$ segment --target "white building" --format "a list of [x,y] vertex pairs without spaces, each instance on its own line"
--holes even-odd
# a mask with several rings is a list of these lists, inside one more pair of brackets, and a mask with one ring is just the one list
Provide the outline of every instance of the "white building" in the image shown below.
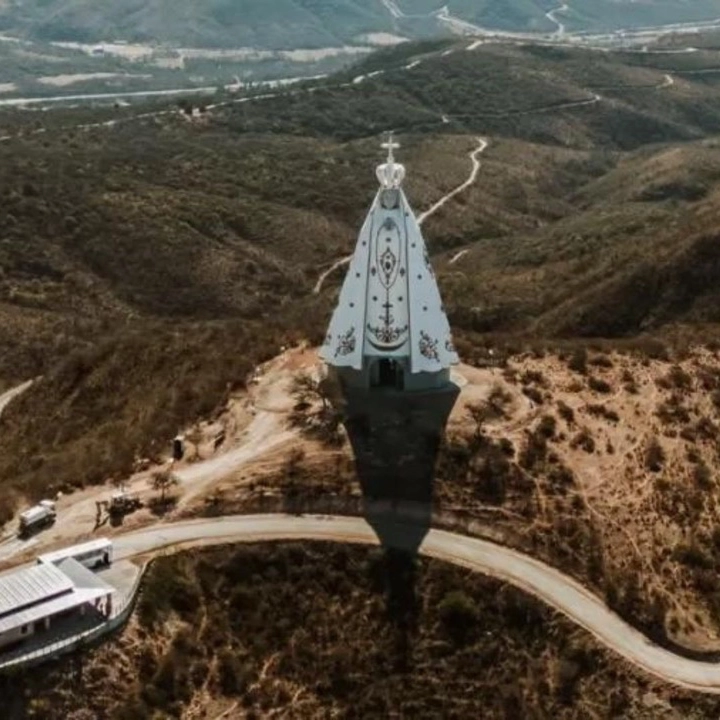
[[55,563],[43,563],[0,575],[0,649],[23,641],[37,634],[48,631],[56,622],[74,615],[85,615],[88,610],[99,607],[102,602],[109,612],[109,599],[116,590],[71,557]]
[[383,145],[388,151],[387,161],[376,169],[380,187],[363,227],[320,355],[331,366],[336,368],[341,379],[350,387],[421,391],[449,386],[451,366],[459,362],[452,340],[450,328],[419,224],[402,188],[405,172],[404,166],[395,162],[393,151],[399,146],[391,140]]

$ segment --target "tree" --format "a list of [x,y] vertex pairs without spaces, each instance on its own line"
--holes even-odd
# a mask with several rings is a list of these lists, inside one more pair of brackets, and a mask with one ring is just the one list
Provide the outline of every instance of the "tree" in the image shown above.
[[484,432],[484,426],[493,416],[493,411],[485,401],[467,405],[467,411],[470,421],[474,424],[473,441],[475,445],[482,445],[485,439]]
[[173,487],[179,485],[179,480],[175,474],[168,470],[164,470],[153,473],[151,480],[152,489],[156,491],[160,492],[160,500],[162,504],[165,504],[168,490]]
[[662,468],[665,461],[665,454],[664,450],[657,439],[653,437],[647,446],[645,452],[645,467],[652,472],[659,472]]
[[321,383],[307,373],[301,373],[294,378],[291,389],[292,396],[295,396],[300,403],[308,403],[318,399],[322,402],[323,412],[327,411],[328,400]]
[[439,602],[438,611],[441,622],[453,642],[459,645],[467,641],[474,628],[478,618],[478,609],[473,599],[461,591],[451,591]]

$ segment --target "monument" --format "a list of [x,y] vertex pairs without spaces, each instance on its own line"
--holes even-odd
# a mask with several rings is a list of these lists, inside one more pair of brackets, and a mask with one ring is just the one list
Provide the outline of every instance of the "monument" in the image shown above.
[[388,150],[387,161],[376,169],[380,187],[360,234],[321,353],[327,364],[335,369],[344,387],[359,389],[385,389],[409,392],[446,388],[450,382],[450,368],[459,362],[453,346],[450,329],[420,227],[402,188],[405,172],[404,166],[395,162],[394,151],[399,147],[391,137],[383,146]]
[[451,380],[451,367],[459,362],[434,273],[418,221],[403,190],[406,169],[394,159],[399,146],[391,136],[383,145],[388,159],[376,169],[380,187],[361,230],[320,355],[339,382],[345,402],[345,423],[353,448],[365,501],[366,515],[383,543],[416,550],[430,525],[435,464],[440,441],[460,389]]

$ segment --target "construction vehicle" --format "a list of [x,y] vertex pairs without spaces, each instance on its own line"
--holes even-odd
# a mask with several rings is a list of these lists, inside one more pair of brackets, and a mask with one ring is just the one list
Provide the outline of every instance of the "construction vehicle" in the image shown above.
[[129,514],[144,506],[137,493],[129,493],[126,491],[120,491],[113,494],[108,505],[108,513],[112,516],[118,517]]
[[50,500],[43,500],[39,504],[20,514],[18,534],[20,538],[26,538],[38,531],[54,524],[56,519],[56,515],[55,503]]

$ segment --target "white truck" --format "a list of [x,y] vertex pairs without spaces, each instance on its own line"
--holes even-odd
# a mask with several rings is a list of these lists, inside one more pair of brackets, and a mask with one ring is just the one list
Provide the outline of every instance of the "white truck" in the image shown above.
[[55,502],[48,500],[43,500],[39,504],[20,514],[19,529],[18,533],[21,538],[25,538],[42,529],[53,525],[56,519],[56,515]]

